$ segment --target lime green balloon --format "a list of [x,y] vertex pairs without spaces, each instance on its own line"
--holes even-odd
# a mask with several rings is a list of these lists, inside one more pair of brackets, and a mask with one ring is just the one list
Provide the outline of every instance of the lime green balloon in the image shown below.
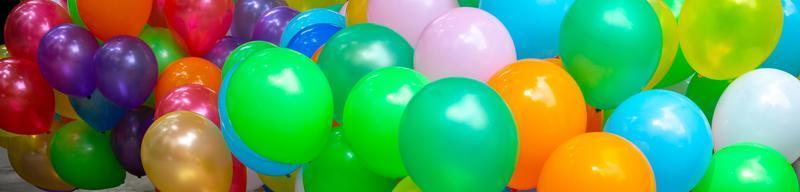
[[713,115],[718,101],[720,97],[724,91],[733,80],[715,80],[704,77],[695,76],[690,81],[686,92],[686,96],[698,105],[703,112],[707,118],[709,122],[712,122]]
[[683,6],[684,0],[663,0],[668,6],[676,19],[678,19],[681,11],[681,9]]
[[158,66],[158,72],[160,75],[162,71],[174,61],[181,58],[187,56],[187,53],[183,50],[169,30],[165,28],[151,27],[147,27],[140,33],[139,38],[142,40],[152,49],[157,60]]
[[398,138],[400,119],[410,99],[430,81],[425,76],[411,69],[399,67],[387,67],[369,73],[356,83],[346,101],[343,116],[343,124],[348,125],[343,128],[346,139],[356,155],[360,157],[368,168],[381,176],[393,178],[400,178],[407,175],[400,157]]
[[338,129],[330,135],[329,143],[323,152],[316,158],[302,168],[302,176],[304,189],[307,191],[317,191],[344,192],[349,191],[353,192],[362,191],[366,192],[371,191],[390,191],[394,187],[398,180],[382,177],[372,172],[366,168],[360,158],[352,153],[352,151],[344,141],[342,134]]
[[54,169],[60,178],[71,185],[81,189],[88,189],[95,190],[111,188],[118,186],[123,183],[126,176],[125,172],[112,152],[109,132],[101,133],[94,130],[85,121],[77,120],[65,125],[56,132],[51,143],[50,158]]
[[341,122],[344,103],[351,89],[356,82],[369,72],[385,67],[396,66],[409,68],[413,68],[413,60],[414,50],[405,39],[394,31],[384,26],[368,23],[350,26],[336,33],[326,44],[320,54],[318,62],[320,67],[327,77],[333,92],[334,106],[334,120]]
[[516,126],[511,113],[504,101],[494,90],[483,83],[472,79],[457,77],[443,79],[430,83],[417,93],[409,103],[401,119],[399,137],[401,157],[409,175],[423,191],[501,191],[508,184],[515,167],[518,145]]
[[641,91],[650,80],[658,65],[662,49],[662,31],[656,13],[647,1],[635,0],[580,0],[575,2],[567,12],[561,27],[559,43],[559,48],[565,67],[579,85],[588,103],[592,106],[602,109],[614,108],[627,98]]
[[222,77],[227,77],[227,73],[235,66],[243,61],[247,58],[252,54],[258,51],[269,48],[273,48],[278,47],[270,42],[255,40],[257,41],[251,41],[243,44],[232,50],[228,57],[224,63],[222,69]]
[[750,143],[741,143],[726,147],[717,152],[713,157],[710,165],[702,179],[692,191],[699,192],[751,192],[753,191],[798,192],[798,183],[797,176],[792,167],[779,152],[765,145]]
[[325,146],[330,132],[333,107],[332,95],[325,76],[309,58],[297,52],[283,48],[273,48],[258,51],[243,61],[232,73],[229,80],[226,99],[229,118],[233,128],[245,145],[261,156],[284,164],[299,164],[309,162],[320,153]]
[[80,16],[77,8],[77,4],[76,1],[78,0],[67,0],[67,6],[68,13],[71,19],[72,23],[82,27],[85,27],[85,25]]
[[480,0],[458,0],[459,5],[462,7],[471,7],[478,8],[479,4],[480,4]]

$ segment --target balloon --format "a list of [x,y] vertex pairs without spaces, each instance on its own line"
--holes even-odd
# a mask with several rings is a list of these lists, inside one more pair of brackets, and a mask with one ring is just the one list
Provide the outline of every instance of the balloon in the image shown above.
[[216,92],[218,92],[221,81],[221,72],[214,64],[204,59],[195,57],[188,57],[176,60],[166,68],[159,77],[154,91],[155,97],[155,103],[159,103],[172,90],[182,85],[191,84],[197,84],[202,85]]
[[246,59],[252,54],[263,49],[270,48],[275,48],[276,46],[271,43],[263,41],[250,41],[239,46],[230,52],[222,68],[222,77],[228,77],[230,70],[235,66],[236,66]]
[[76,112],[72,106],[69,100],[69,97],[63,93],[56,91],[58,90],[53,90],[54,94],[55,101],[54,102],[55,110],[56,114],[67,118],[74,119],[80,119]]
[[471,7],[475,8],[479,7],[480,1],[481,0],[458,0],[459,5],[463,7]]
[[82,96],[89,96],[96,86],[95,77],[95,69],[92,62],[93,55],[99,46],[94,37],[86,30],[76,25],[68,24],[64,24],[54,28],[44,35],[40,43],[37,57],[42,75],[54,88],[69,95]]
[[260,17],[269,10],[281,6],[285,6],[288,4],[283,0],[238,0],[235,4],[235,8],[233,14],[233,22],[231,28],[231,32],[234,37],[245,40],[250,40],[254,26]]
[[243,143],[257,154],[280,163],[291,164],[305,163],[310,161],[320,153],[325,146],[331,127],[333,104],[330,88],[324,75],[310,59],[296,52],[282,48],[272,48],[257,52],[241,63],[229,79],[229,85],[226,91],[227,114],[233,128]]
[[320,24],[330,24],[340,28],[345,28],[345,20],[344,16],[332,11],[325,9],[312,9],[298,14],[287,23],[283,32],[280,38],[280,47],[286,47],[294,36],[299,32],[309,26]]
[[329,9],[329,10],[337,12],[341,10],[344,5],[345,4],[336,4],[326,7],[325,8],[325,9]]
[[353,85],[366,74],[377,69],[393,66],[412,68],[414,54],[414,50],[401,36],[390,29],[379,25],[371,24],[362,24],[345,28],[332,37],[330,39],[320,54],[318,63],[319,67],[326,76],[333,92],[334,106],[334,119],[341,122],[344,103]]
[[591,106],[587,105],[586,112],[587,110],[587,123],[586,132],[598,132],[603,131],[604,119],[605,119],[603,110],[597,109]]
[[34,63],[21,58],[11,57],[10,58],[0,59],[0,115],[0,127],[4,130],[15,134],[32,135],[41,134],[48,131],[52,122],[54,114],[54,97],[52,89],[39,72],[38,66]]
[[214,91],[202,85],[194,84],[185,84],[174,89],[161,100],[156,107],[155,118],[158,118],[171,112],[178,111],[187,111],[194,112],[203,116],[212,121],[215,125],[219,125],[219,117],[217,103],[217,93]]
[[661,25],[662,35],[662,50],[659,63],[652,77],[644,88],[645,90],[652,88],[664,78],[675,59],[676,54],[678,50],[677,23],[675,18],[667,5],[661,0],[648,0],[648,3],[653,7]]
[[367,18],[368,0],[348,0],[346,12],[345,10],[346,22],[347,26],[359,24],[367,22]]
[[301,177],[302,171],[298,169],[290,174],[286,174],[277,176],[258,175],[259,178],[270,191],[281,192],[296,192],[295,181]]
[[115,127],[125,114],[126,110],[123,108],[115,104],[103,96],[99,91],[95,91],[88,98],[71,96],[69,98],[71,104],[74,108],[79,117],[96,130],[102,132],[108,131]]
[[66,11],[56,3],[48,0],[29,0],[18,4],[11,11],[6,18],[3,36],[9,52],[14,56],[34,61],[37,57],[37,52],[39,44],[42,38],[50,29],[62,24],[70,22],[70,19]]
[[393,192],[422,192],[422,191],[414,182],[411,178],[412,177],[406,177],[400,181],[395,187],[392,191]]
[[512,39],[505,27],[493,16],[485,11],[473,8],[457,8],[449,11],[432,22],[422,33],[415,46],[414,68],[432,80],[436,80],[447,77],[460,76],[472,78],[485,82],[496,72],[505,66],[516,61],[517,57]]
[[220,131],[212,122],[198,114],[191,112],[180,111],[167,114],[159,118],[151,125],[142,142],[141,156],[144,169],[153,185],[160,190],[167,191],[228,191],[231,185],[232,163],[230,152],[225,145]]
[[42,134],[40,135],[29,135],[18,136],[10,139],[7,147],[8,157],[7,161],[17,174],[21,178],[32,185],[43,188],[68,191],[75,188],[64,182],[56,173],[51,163],[49,154],[50,150],[50,144],[53,134]]
[[488,86],[478,81],[466,78],[446,78],[428,84],[411,99],[400,121],[399,140],[402,161],[410,176],[423,191],[501,191],[511,179],[518,152],[518,141],[516,127],[512,114],[501,97]]
[[800,134],[786,134],[800,132],[800,119],[795,117],[795,114],[800,114],[800,81],[790,74],[776,69],[758,69],[741,75],[729,85],[720,97],[715,110],[713,122],[714,149],[719,150],[727,146],[741,142],[754,142],[766,145],[775,149],[785,156],[788,161],[793,161],[800,157]]
[[[152,0],[153,3],[149,19],[148,18],[148,23],[150,27],[160,27],[164,28],[168,27],[164,13],[164,10],[165,0]],[[146,27],[147,29],[147,24]]]
[[217,41],[225,36],[231,24],[233,15],[233,4],[231,0],[165,0],[164,9],[164,14],[170,29],[176,36],[180,42],[192,56],[201,56],[205,54],[214,46]]
[[80,17],[91,32],[100,39],[104,41],[108,40],[115,36],[122,35],[136,36],[141,32],[148,20],[153,5],[152,0],[116,0],[112,1],[104,0],[77,0],[77,7]]
[[73,24],[86,28],[85,27],[85,25],[80,16],[77,7],[77,0],[67,0],[67,6],[68,4],[67,10]]
[[690,191],[701,179],[711,161],[712,142],[710,126],[699,107],[686,97],[671,91],[661,90],[646,91],[633,96],[621,103],[606,123],[604,131],[618,135],[628,140],[638,147],[648,160],[654,172],[658,191]]
[[51,142],[50,149],[50,158],[55,171],[65,181],[69,184],[78,188],[94,190],[113,188],[122,184],[126,177],[125,172],[112,153],[111,140],[110,134],[98,132],[89,127],[88,123],[78,120],[65,125],[56,132]]
[[93,61],[97,76],[97,89],[107,98],[116,104],[127,109],[132,109],[138,107],[143,104],[151,94],[156,84],[158,76],[158,66],[156,58],[151,50],[146,43],[135,37],[129,36],[118,36],[107,40],[96,52]]
[[[416,43],[425,27],[435,19],[446,12],[457,7],[457,2],[453,1],[427,0],[395,1],[397,0],[370,0],[367,10],[367,17],[370,22],[386,26],[392,29],[404,37],[406,41],[413,45]],[[409,11],[414,11],[409,15]],[[511,2],[509,1],[500,1],[503,2]]]
[[[633,144],[621,137],[608,133],[588,133],[576,136],[555,149],[543,166],[537,190],[542,191],[600,191],[639,192],[647,191],[654,192],[656,183],[654,175],[646,158]],[[580,0],[575,3],[584,1]]]
[[154,54],[156,58],[158,65],[158,74],[161,74],[165,68],[175,61],[186,56],[186,52],[182,49],[168,29],[152,27],[147,27],[138,37],[150,47]]
[[691,77],[696,72],[691,68],[686,60],[679,43],[679,45],[676,56],[669,69],[665,75],[658,84],[653,87],[658,88],[663,88],[678,84],[682,81],[686,80],[686,79]]
[[140,152],[143,138],[149,127],[154,122],[154,110],[148,107],[138,107],[127,112],[111,132],[111,146],[115,156],[124,169],[128,172],[139,177],[146,175],[142,165]]
[[392,189],[397,182],[396,180],[382,177],[372,172],[363,165],[360,158],[355,156],[342,137],[341,129],[337,129],[332,134],[328,140],[328,144],[324,151],[315,159],[303,167],[303,180],[304,188],[310,191],[388,191]]
[[234,192],[243,192],[247,191],[247,168],[240,162],[234,157],[232,157],[232,171],[231,184],[229,188],[229,191]]
[[244,42],[244,41],[236,37],[228,36],[219,40],[216,44],[204,57],[206,60],[210,61],[214,64],[221,69],[224,63],[231,52],[232,51]]
[[258,19],[253,28],[252,36],[252,40],[260,40],[270,42],[276,44],[281,44],[280,39],[289,21],[299,13],[295,10],[288,7],[283,6],[274,8],[266,12]]
[[774,50],[764,63],[761,66],[761,68],[771,68],[780,69],[796,76],[800,75],[800,54],[796,54],[795,51],[800,49],[800,23],[800,15],[798,15],[798,10],[795,6],[800,6],[800,4],[796,5],[796,3],[800,3],[800,1],[792,0],[781,0],[784,14],[782,30],[780,38]]
[[779,0],[762,0],[758,1],[752,0],[743,1],[737,0],[723,0],[719,1],[687,1],[683,6],[680,20],[678,24],[681,46],[688,62],[698,73],[706,77],[717,80],[723,80],[732,79],[759,66],[773,51],[781,36],[781,28],[783,20],[781,4]]
[[725,191],[734,192],[757,191],[776,191],[795,192],[799,191],[797,176],[787,161],[783,159],[781,154],[777,151],[767,146],[753,143],[741,143],[726,147],[714,154],[713,158],[707,172],[700,182],[692,191],[702,192],[711,191]]
[[728,86],[733,80],[715,80],[704,77],[694,76],[690,81],[687,88],[686,92],[686,96],[694,102],[702,111],[705,115],[710,122],[713,118],[714,112],[720,97]]
[[577,84],[564,69],[555,64],[546,61],[533,59],[519,61],[503,68],[488,81],[489,85],[505,100],[514,116],[517,127],[517,133],[519,137],[519,145],[518,156],[514,173],[508,186],[515,189],[531,189],[536,187],[542,166],[549,156],[551,152],[564,142],[573,137],[585,132],[587,119],[586,106],[583,96]]
[[0,45],[0,59],[6,58],[10,57],[10,55],[7,48],[5,44],[1,44],[3,45]]
[[294,188],[295,188],[294,192],[305,192],[305,190],[303,182],[303,178],[302,169],[298,170],[297,176],[296,176]]
[[519,0],[481,1],[479,8],[484,10],[497,17],[509,31],[513,40],[516,51],[517,58],[521,59],[528,58],[550,58],[558,55],[558,40],[561,23],[568,9],[575,0],[559,0],[541,1]]
[[325,7],[331,5],[344,3],[347,1],[345,0],[286,0],[288,4],[288,6],[298,10],[301,11],[305,11],[311,9]]
[[261,189],[264,184],[260,179],[259,177],[260,175],[254,171],[248,168],[246,173],[247,179],[247,191],[252,191],[256,190]]
[[358,156],[368,169],[383,177],[392,178],[401,178],[408,175],[400,157],[398,135],[400,120],[409,101],[413,96],[429,82],[423,75],[411,69],[400,67],[386,67],[367,74],[355,84],[347,99],[344,108],[343,121],[347,126],[343,127],[344,136],[354,154]]
[[312,57],[314,53],[326,43],[334,34],[343,28],[328,24],[317,24],[315,25],[309,26],[298,32],[294,39],[293,37],[286,47],[292,49],[301,53],[308,57]]

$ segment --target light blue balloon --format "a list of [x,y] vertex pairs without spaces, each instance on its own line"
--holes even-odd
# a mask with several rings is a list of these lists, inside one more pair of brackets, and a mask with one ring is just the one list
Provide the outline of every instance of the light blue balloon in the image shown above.
[[485,10],[493,15],[502,22],[510,33],[516,49],[518,59],[529,58],[551,58],[559,55],[558,46],[558,42],[561,23],[565,15],[567,10],[575,0],[492,0],[490,1],[480,1],[479,8]]
[[795,7],[798,5],[796,0],[782,0],[784,17],[781,37],[775,49],[770,56],[761,66],[761,68],[773,68],[785,71],[795,76],[800,75],[800,15],[799,10]]
[[281,37],[280,47],[286,47],[290,41],[295,35],[306,27],[316,24],[327,23],[341,28],[345,28],[345,17],[342,15],[329,9],[323,8],[318,8],[305,11],[297,15],[291,20],[288,23]]
[[72,96],[69,96],[69,100],[78,116],[94,129],[100,132],[108,131],[114,128],[116,125],[122,118],[127,111],[106,98],[96,89],[88,98]]
[[664,90],[652,90],[640,93],[629,98],[618,107],[607,121],[604,131],[624,137],[638,147],[649,161],[655,174],[657,191],[666,192],[689,191],[700,181],[710,163],[712,154],[712,140],[710,126],[701,109],[688,98],[675,92]]

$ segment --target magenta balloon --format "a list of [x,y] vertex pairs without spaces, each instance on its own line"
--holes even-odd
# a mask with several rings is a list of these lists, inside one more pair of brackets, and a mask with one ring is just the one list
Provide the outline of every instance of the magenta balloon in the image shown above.
[[288,7],[282,6],[271,9],[262,16],[260,18],[254,27],[252,35],[252,40],[260,40],[270,42],[274,44],[280,44],[280,40],[284,30],[288,23],[294,16],[298,14],[298,11]]
[[85,97],[91,95],[96,86],[94,67],[92,64],[92,58],[99,45],[89,31],[76,25],[70,24],[64,24],[50,30],[42,39],[39,46],[38,57],[38,61],[42,75],[53,87],[59,91],[69,95]]
[[[435,19],[449,10],[459,7],[457,1],[429,0],[406,0],[402,1],[394,0],[370,0],[368,4],[368,9],[367,13],[369,22],[384,25],[394,30],[405,38],[410,44],[414,45],[425,27]],[[409,10],[413,10],[413,14],[409,14]]]
[[174,89],[163,99],[157,104],[155,114],[155,120],[168,113],[176,111],[188,111],[200,114],[207,118],[219,126],[219,122],[218,103],[217,99],[218,97],[216,92],[204,86],[196,84],[188,84]]
[[4,31],[4,37],[7,48],[11,55],[27,59],[36,62],[39,43],[43,36],[52,28],[62,24],[70,22],[70,18],[65,9],[56,3],[49,0],[31,0],[24,1],[18,5],[11,11],[6,20]]

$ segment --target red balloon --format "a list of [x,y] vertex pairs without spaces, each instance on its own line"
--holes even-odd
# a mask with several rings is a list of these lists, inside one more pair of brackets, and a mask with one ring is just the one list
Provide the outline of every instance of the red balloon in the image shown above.
[[189,53],[194,56],[202,56],[210,50],[218,40],[224,37],[231,25],[234,5],[231,0],[165,0],[164,7],[164,13],[169,27]]
[[233,168],[232,181],[231,186],[229,191],[232,192],[245,192],[247,187],[247,168],[237,159],[233,156],[232,155],[233,164]]
[[165,0],[153,0],[153,3],[151,13],[148,22],[149,25],[153,27],[160,27],[167,28],[166,19],[163,12]]
[[70,22],[70,18],[66,10],[56,3],[49,0],[31,0],[24,1],[18,5],[11,11],[6,20],[4,31],[4,37],[7,48],[11,55],[34,61],[36,61],[37,52],[40,41],[46,32],[52,28],[62,24]]
[[46,133],[50,128],[55,112],[55,101],[53,89],[44,79],[38,69],[38,65],[30,61],[24,59],[13,57],[0,59],[0,115],[0,128],[6,131],[13,133],[27,135],[34,135]]
[[194,84],[187,84],[174,89],[163,99],[156,105],[155,118],[156,119],[168,113],[176,111],[188,111],[197,113],[207,118],[219,126],[218,99],[216,92],[202,85]]

